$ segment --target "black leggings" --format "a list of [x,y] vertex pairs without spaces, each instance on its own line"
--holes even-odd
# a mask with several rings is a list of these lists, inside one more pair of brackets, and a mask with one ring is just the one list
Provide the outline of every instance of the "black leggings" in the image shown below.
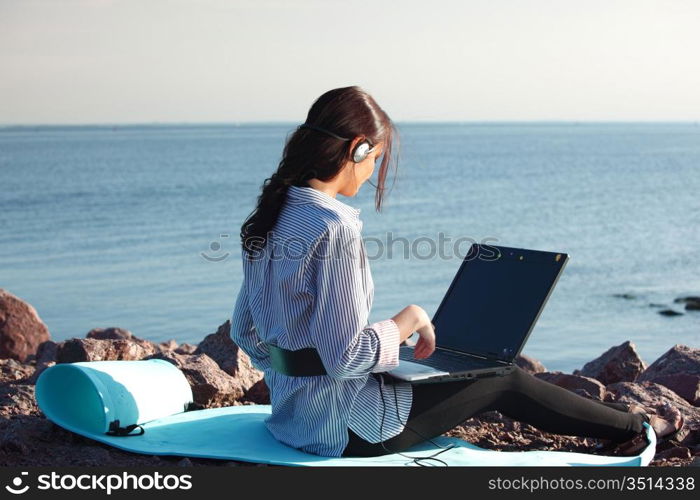
[[[342,456],[374,456],[403,451],[424,440],[439,436],[479,413],[496,410],[513,419],[530,424],[544,431],[557,434],[610,439],[615,442],[623,442],[642,432],[644,419],[641,413],[627,413],[628,407],[623,403],[603,402],[585,397],[536,377],[516,366],[509,375],[438,383],[413,385],[413,402],[407,421],[407,427],[397,435],[382,442],[389,451],[385,450],[381,443],[369,443],[348,429],[350,440]],[[390,377],[384,377],[385,384],[392,383]]]

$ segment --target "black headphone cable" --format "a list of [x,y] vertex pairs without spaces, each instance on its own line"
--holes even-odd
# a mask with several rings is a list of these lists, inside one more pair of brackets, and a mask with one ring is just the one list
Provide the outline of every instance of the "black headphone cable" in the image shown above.
[[380,396],[381,394],[383,408],[382,413],[382,417],[380,425],[380,442],[384,450],[390,453],[396,453],[407,458],[409,458],[419,466],[427,466],[419,462],[422,460],[434,460],[443,464],[447,467],[449,465],[441,459],[435,458],[438,455],[456,447],[453,443],[446,447],[440,446],[431,439],[424,436],[420,433],[401,420],[398,409],[398,402],[395,385],[391,384],[394,395],[397,420],[408,429],[424,439],[430,442],[442,450],[430,456],[412,457],[399,452],[389,450],[385,445],[383,438],[383,428],[386,410],[386,406],[383,393],[384,381],[383,373],[378,373],[381,381],[380,388]]

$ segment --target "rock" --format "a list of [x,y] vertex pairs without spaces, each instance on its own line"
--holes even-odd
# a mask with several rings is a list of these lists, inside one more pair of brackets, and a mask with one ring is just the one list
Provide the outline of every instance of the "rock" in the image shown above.
[[247,354],[234,343],[230,336],[230,320],[219,326],[216,332],[208,335],[199,343],[197,348],[193,354],[206,354],[216,362],[222,370],[240,380],[247,390],[264,377],[264,373],[253,366]]
[[648,409],[654,409],[666,403],[678,406],[689,406],[687,402],[673,391],[664,386],[650,382],[620,382],[607,385],[604,401],[608,401],[640,404]]
[[140,346],[145,350],[151,352],[159,352],[168,349],[164,349],[163,345],[153,342],[149,340],[142,339],[135,336],[131,337],[130,341]]
[[0,451],[6,453],[11,453],[26,456],[30,454],[30,441],[26,439],[29,429],[22,426],[21,424],[23,420],[27,420],[31,417],[24,416],[16,419],[7,419],[0,424]]
[[110,461],[110,451],[101,446],[104,445],[86,445],[81,451],[83,463],[89,464],[95,466],[101,466]]
[[54,467],[63,466],[119,466],[124,467],[147,466],[163,466],[161,459],[119,450],[83,437],[66,430],[54,424],[41,415],[17,415],[10,418],[0,420],[0,461],[6,466],[21,467],[34,466]]
[[197,348],[197,345],[186,343],[184,343],[179,345],[176,349],[174,349],[176,353],[183,354],[193,354]]
[[636,379],[639,381],[651,380],[653,377],[661,375],[670,375],[680,373],[686,373],[700,375],[700,349],[691,347],[681,344],[676,344],[663,354],[647,367],[643,373]]
[[527,372],[532,374],[545,372],[547,370],[542,363],[536,359],[524,354],[519,354],[515,359],[515,364]]
[[684,427],[674,439],[678,444],[689,447],[700,443],[700,408],[694,407],[673,391],[662,385],[653,382],[646,381],[642,382],[620,382],[608,385],[606,389],[605,401],[612,401],[641,404],[651,413],[656,413],[663,416],[667,414],[664,405],[668,404],[678,409],[685,420]]
[[234,377],[238,369],[236,356],[240,350],[230,337],[230,320],[219,326],[216,332],[208,335],[200,342],[193,354],[198,354],[203,353],[215,360],[222,370],[223,370]]
[[0,381],[5,382],[17,382],[29,376],[34,371],[31,365],[21,363],[14,359],[10,358],[8,359],[0,359]]
[[230,405],[235,401],[243,397],[245,393],[250,387],[245,385],[244,381],[234,378],[222,370],[212,358],[205,354],[179,354],[172,351],[164,351],[148,356],[143,359],[163,359],[172,363],[180,369],[184,374],[191,386],[195,403],[209,407],[217,407]]
[[580,375],[596,379],[605,385],[622,381],[633,381],[646,369],[646,365],[637,352],[634,344],[626,340],[623,344],[612,347],[597,358],[585,364],[581,370],[574,370],[573,375]]
[[39,345],[36,355],[36,363],[37,365],[45,363],[55,362],[56,360],[58,345],[55,341],[48,340]]
[[695,406],[700,406],[700,376],[696,375],[684,374],[681,373],[673,375],[658,376],[653,378],[653,382],[663,385],[672,390],[691,404]]
[[264,378],[254,384],[245,394],[244,399],[255,404],[270,404],[270,398],[269,389],[264,379]]
[[592,378],[578,375],[573,375],[557,371],[549,372],[537,373],[533,376],[582,395],[590,397],[598,400],[602,400],[605,394],[605,386],[597,380]]
[[49,340],[39,345],[36,356],[36,364],[34,372],[23,383],[36,384],[37,379],[44,370],[49,367],[55,365],[56,357],[58,348],[58,344],[50,340]]
[[692,455],[687,447],[678,446],[671,448],[656,454],[654,458],[655,460],[675,458],[690,459]]
[[174,339],[170,339],[170,340],[163,342],[158,343],[158,348],[161,350],[175,350],[178,348],[178,344]]
[[700,311],[700,296],[687,296],[685,297],[679,297],[674,300],[675,303],[685,303],[685,309],[689,311]]
[[105,339],[103,340],[91,338],[82,339],[78,338],[72,338],[61,343],[58,347],[56,357],[56,363],[69,363],[83,361],[118,360],[139,360],[158,351],[152,343],[144,341],[136,342],[135,338],[129,339]]
[[655,382],[665,386],[677,393],[692,405],[700,406],[700,349],[694,348],[680,344],[676,344],[645,369],[636,380],[640,382],[647,381]]
[[676,316],[683,315],[683,313],[670,309],[662,309],[664,310],[659,310],[658,313],[665,316]]
[[39,316],[34,307],[4,289],[0,289],[0,358],[10,358],[20,361],[25,361],[27,357],[34,353],[41,342],[48,340],[50,336],[48,329]]
[[114,327],[108,328],[96,328],[87,333],[86,338],[92,338],[102,340],[128,340],[140,346],[146,351],[150,353],[155,352],[159,352],[163,350],[172,350],[178,347],[177,342],[173,339],[163,342],[157,343],[134,336],[130,331],[122,328]]
[[[581,396],[591,399],[593,399],[593,396],[586,390],[581,388],[577,388],[573,390],[573,392]],[[594,398],[597,399],[599,398]]]
[[24,381],[25,384],[35,385],[40,375],[48,368],[55,365],[55,362],[50,362],[37,366],[33,374],[28,377]]
[[86,338],[93,338],[102,340],[109,339],[130,339],[133,337],[132,333],[128,330],[116,327],[110,327],[108,328],[95,328],[91,330],[86,334]]
[[19,415],[39,415],[40,413],[35,398],[34,386],[22,384],[0,383],[0,417],[5,418],[9,418]]
[[700,296],[687,296],[683,297],[679,297],[674,299],[674,303],[685,303],[685,311],[700,311]]

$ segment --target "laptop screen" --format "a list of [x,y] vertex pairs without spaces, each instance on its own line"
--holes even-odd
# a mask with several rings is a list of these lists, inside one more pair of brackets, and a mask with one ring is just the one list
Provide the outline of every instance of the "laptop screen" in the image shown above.
[[527,339],[568,258],[568,254],[475,244],[465,258],[447,293],[433,318],[437,346],[511,362]]

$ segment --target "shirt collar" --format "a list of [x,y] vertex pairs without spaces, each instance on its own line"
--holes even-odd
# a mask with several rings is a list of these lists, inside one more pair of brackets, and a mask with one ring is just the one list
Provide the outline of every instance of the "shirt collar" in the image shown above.
[[293,185],[288,187],[288,200],[292,203],[298,204],[309,203],[315,203],[330,209],[340,214],[358,222],[361,209],[355,208],[344,203],[332,196],[326,193],[312,187],[302,186],[295,186]]

